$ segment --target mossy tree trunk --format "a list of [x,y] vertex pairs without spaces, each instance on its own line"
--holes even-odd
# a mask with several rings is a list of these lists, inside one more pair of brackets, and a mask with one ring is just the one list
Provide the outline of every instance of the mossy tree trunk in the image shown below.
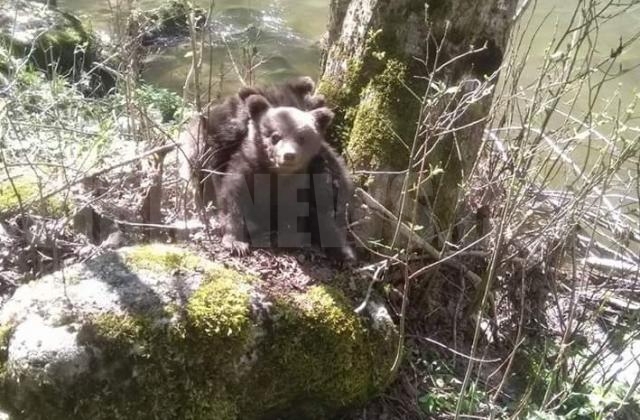
[[[495,75],[501,64],[516,6],[516,0],[395,0],[332,0],[327,45],[319,89],[337,109],[338,116],[333,140],[342,147],[352,168],[357,171],[373,171],[379,173],[362,176],[359,180],[371,195],[396,214],[400,214],[401,192],[407,179],[414,181],[421,179],[420,196],[421,207],[416,222],[429,228],[429,232],[440,235],[440,242],[450,236],[450,229],[459,217],[458,207],[461,183],[465,180],[476,160],[483,135],[485,120],[491,106],[492,96],[489,89],[475,95],[468,95],[469,91],[483,85],[487,86],[487,77]],[[382,235],[388,240],[393,227],[386,232],[366,233],[370,236]],[[412,175],[397,174],[411,166]],[[434,69],[449,61],[453,61],[435,73]],[[443,123],[444,113],[449,113],[452,117]],[[459,88],[448,90],[442,86]],[[419,150],[429,150],[426,155]]]

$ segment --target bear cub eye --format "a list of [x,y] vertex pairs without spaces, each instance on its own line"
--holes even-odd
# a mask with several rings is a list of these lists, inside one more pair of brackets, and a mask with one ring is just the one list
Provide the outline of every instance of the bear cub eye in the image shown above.
[[273,144],[274,144],[278,143],[281,139],[281,135],[278,133],[274,133],[272,134],[271,135],[271,140]]

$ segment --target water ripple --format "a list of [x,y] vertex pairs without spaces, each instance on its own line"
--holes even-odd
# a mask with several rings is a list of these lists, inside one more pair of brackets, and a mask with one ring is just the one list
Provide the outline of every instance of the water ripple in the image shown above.
[[264,10],[242,7],[227,8],[214,15],[208,26],[213,36],[212,41],[221,43],[225,41],[240,42],[276,42],[280,44],[286,44],[304,42],[304,38],[294,31],[285,21],[282,9],[274,2]]

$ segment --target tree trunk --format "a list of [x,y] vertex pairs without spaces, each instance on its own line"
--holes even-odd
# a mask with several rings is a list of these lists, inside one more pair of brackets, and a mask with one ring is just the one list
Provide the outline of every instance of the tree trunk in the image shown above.
[[[319,89],[336,108],[337,118],[332,140],[342,148],[354,171],[373,171],[379,173],[362,175],[357,179],[374,198],[397,215],[412,219],[440,238],[439,243],[450,238],[452,225],[459,219],[460,186],[468,177],[477,157],[492,99],[490,87],[501,64],[518,0],[391,0],[332,0],[323,72]],[[411,197],[421,203],[417,212],[412,205],[403,205],[401,191],[410,191]],[[366,236],[380,236],[389,240],[396,228],[389,225],[387,231],[367,232]],[[409,168],[408,173],[397,174]]]

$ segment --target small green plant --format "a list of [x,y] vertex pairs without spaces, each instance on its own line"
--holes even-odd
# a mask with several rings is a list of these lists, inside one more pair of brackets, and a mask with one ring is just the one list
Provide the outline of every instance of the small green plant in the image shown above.
[[[430,416],[441,415],[447,413],[454,413],[460,397],[459,394],[462,383],[453,369],[441,360],[434,360],[428,364],[429,375],[427,380],[429,385],[428,391],[418,398],[418,404],[423,413]],[[490,398],[480,385],[474,382],[466,390],[462,397],[461,406],[462,413],[482,413],[488,411]]]
[[[523,350],[518,357],[518,364],[526,367],[517,374],[525,380],[523,384],[527,388],[524,392],[529,397],[525,411],[527,420],[549,420],[553,419],[572,420],[603,420],[611,418],[625,404],[624,397],[628,389],[619,384],[609,387],[580,382],[571,372],[564,369],[556,369],[550,362],[556,358],[559,350],[557,345],[547,343],[543,346],[535,344],[527,350]],[[580,352],[578,347],[567,356],[572,357],[580,357]],[[545,402],[543,396],[548,393],[551,397]]]
[[155,108],[159,111],[162,118],[162,122],[165,123],[175,120],[177,111],[183,107],[183,100],[175,93],[166,89],[146,84],[137,89],[138,97],[141,103],[147,107]]
[[616,391],[612,390],[607,390],[602,387],[595,387],[587,386],[580,392],[574,391],[568,392],[564,401],[558,406],[554,408],[543,410],[537,409],[530,412],[526,415],[526,420],[550,420],[554,419],[563,420],[604,420],[613,418],[618,409],[625,405],[622,396],[624,393],[621,388]]

